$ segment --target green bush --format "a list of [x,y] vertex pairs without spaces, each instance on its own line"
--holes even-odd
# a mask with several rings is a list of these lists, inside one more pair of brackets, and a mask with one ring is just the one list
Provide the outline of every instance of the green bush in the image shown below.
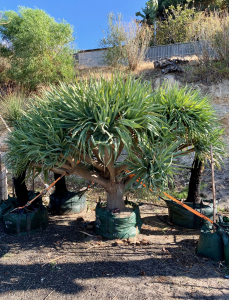
[[172,5],[167,9],[165,9],[165,15],[166,19],[157,23],[157,32],[156,41],[158,45],[186,42],[190,40],[189,29],[191,23],[192,23],[195,16],[195,8],[188,8],[188,3],[182,7],[179,3],[176,8]]
[[61,80],[68,81],[72,79],[74,75],[74,63],[72,55],[72,49],[71,44],[74,40],[73,35],[73,28],[64,21],[58,23],[44,11],[39,9],[32,9],[23,7],[19,7],[19,12],[11,11],[4,12],[2,21],[10,21],[9,23],[0,25],[0,33],[3,40],[7,46],[1,47],[0,52],[1,56],[9,58],[10,68],[6,71],[12,80],[24,85],[27,88],[34,89],[39,85],[46,85],[52,83],[56,83]]

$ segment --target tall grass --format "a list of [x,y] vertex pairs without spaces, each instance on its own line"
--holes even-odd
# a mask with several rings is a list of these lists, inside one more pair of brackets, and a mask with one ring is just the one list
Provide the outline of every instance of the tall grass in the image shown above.
[[12,127],[21,117],[23,113],[23,112],[26,108],[28,103],[28,97],[23,89],[19,89],[14,91],[9,90],[6,94],[2,96],[1,94],[0,99],[0,111],[2,116],[6,122],[8,126]]
[[216,12],[211,12],[206,15],[206,12],[198,14],[198,18],[194,20],[190,27],[190,33],[193,37],[194,41],[200,41],[201,47],[201,51],[197,51],[200,60],[206,63],[210,62],[213,59],[219,61],[225,60],[229,62],[229,15],[227,11],[221,12],[214,11]]

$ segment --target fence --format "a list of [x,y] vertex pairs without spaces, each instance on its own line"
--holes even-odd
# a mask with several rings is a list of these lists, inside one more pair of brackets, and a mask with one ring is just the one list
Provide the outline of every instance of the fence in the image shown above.
[[[178,43],[174,44],[164,45],[149,47],[145,56],[145,60],[153,61],[159,59],[170,58],[174,56],[178,57],[182,57],[195,54],[201,51],[201,43],[199,42],[194,43],[189,42],[185,43]],[[95,67],[106,66],[103,60],[104,53],[108,50],[104,49],[96,49],[92,50],[81,51],[78,53],[74,54],[75,59],[79,64],[81,66],[91,67]]]
[[170,58],[174,56],[177,57],[182,57],[190,55],[194,55],[199,47],[198,46],[199,43],[192,43],[188,42],[190,43],[179,43],[166,45],[154,46],[149,48],[146,54],[146,60],[152,61],[166,58]]

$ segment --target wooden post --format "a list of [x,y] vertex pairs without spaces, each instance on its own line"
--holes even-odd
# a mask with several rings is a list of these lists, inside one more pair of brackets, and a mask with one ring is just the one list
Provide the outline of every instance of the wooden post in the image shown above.
[[7,181],[7,175],[6,177],[7,171],[5,167],[2,162],[1,145],[0,143],[0,204],[2,200],[3,200],[3,201],[8,199],[8,191],[7,186],[8,188]]
[[34,181],[35,173],[35,166],[33,170],[33,175],[32,188],[33,192],[35,192],[35,179]]
[[212,184],[213,200],[213,222],[216,222],[216,204],[215,189],[214,173],[214,163],[213,156],[212,145],[210,146],[211,156],[211,163],[212,179]]
[[[3,123],[8,131],[11,132],[12,132],[11,130],[3,118],[1,114],[0,113],[0,118]],[[13,197],[15,197],[15,193],[14,180],[14,176],[12,173],[12,189]],[[7,200],[8,198],[8,191],[7,193]],[[1,154],[1,149],[0,150],[0,156]],[[7,174],[7,169],[6,172]],[[7,191],[7,186],[6,188]],[[1,148],[1,144],[0,147]],[[6,184],[7,185],[7,181]]]

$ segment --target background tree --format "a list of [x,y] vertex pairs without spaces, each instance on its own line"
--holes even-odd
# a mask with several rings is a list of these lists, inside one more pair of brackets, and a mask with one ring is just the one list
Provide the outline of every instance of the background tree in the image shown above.
[[103,58],[105,64],[115,67],[121,63],[123,63],[123,49],[125,38],[124,34],[125,32],[123,24],[123,19],[121,14],[119,12],[116,16],[113,12],[110,12],[107,16],[107,30],[103,32],[104,36],[99,42],[99,46],[103,48],[107,48],[107,50]]
[[216,122],[213,111],[207,98],[186,88],[180,89],[163,86],[155,94],[152,90],[151,84],[142,82],[129,76],[125,77],[117,74],[112,77],[110,81],[92,79],[88,82],[79,82],[75,85],[62,85],[49,91],[31,103],[29,108],[18,122],[14,130],[9,136],[7,144],[9,150],[6,156],[6,162],[18,177],[25,169],[29,169],[28,176],[32,174],[35,166],[38,173],[44,170],[50,170],[56,173],[76,174],[88,180],[94,181],[103,187],[107,193],[107,209],[119,208],[124,209],[123,197],[125,189],[138,179],[137,187],[141,182],[145,183],[147,188],[153,188],[156,193],[167,186],[176,168],[176,158],[195,151],[195,143],[198,137],[209,134]]
[[154,23],[156,20],[157,13],[158,7],[158,5],[157,0],[149,0],[151,1],[147,1],[146,4],[145,8],[142,8],[142,14],[141,12],[137,12],[135,15],[138,17],[140,17],[143,19],[140,22],[144,24],[150,25],[154,25]]
[[1,47],[1,56],[9,58],[10,68],[6,71],[11,79],[25,86],[30,89],[35,89],[37,85],[42,84],[46,85],[51,83],[55,83],[61,80],[71,80],[74,75],[74,65],[71,44],[74,40],[73,35],[73,28],[64,21],[58,23],[44,11],[39,9],[32,9],[23,7],[19,7],[18,13],[13,11],[7,11],[3,13],[2,21],[6,23],[10,20],[9,24],[0,24],[0,36],[7,46]]
[[104,37],[100,41],[99,46],[105,48],[106,48],[103,58],[106,64],[114,67],[118,67],[119,65],[123,65],[127,66],[131,70],[135,70],[140,63],[145,59],[146,52],[150,43],[152,33],[150,27],[145,24],[141,25],[135,20],[133,20],[128,23],[124,23],[122,20],[122,15],[120,14],[114,15],[114,13],[110,13],[107,17],[108,17],[108,27],[106,32],[104,32]]
[[179,4],[175,6],[171,5],[169,8],[164,10],[164,20],[157,23],[157,30],[156,41],[158,45],[186,42],[190,40],[189,28],[196,16],[194,7],[189,8],[187,3],[183,6]]

